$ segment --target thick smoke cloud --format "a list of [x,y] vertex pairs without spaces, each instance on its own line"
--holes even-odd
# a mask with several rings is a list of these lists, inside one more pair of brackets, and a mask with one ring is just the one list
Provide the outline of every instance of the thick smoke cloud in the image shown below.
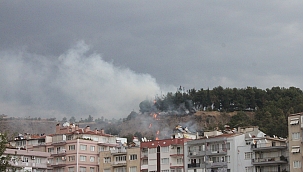
[[64,116],[69,117],[74,116],[78,119],[85,118],[89,115],[96,117],[103,116],[108,119],[126,117],[133,109],[137,110],[140,102],[147,98],[152,99],[155,95],[161,93],[160,88],[155,79],[151,75],[136,73],[130,69],[116,66],[109,62],[104,61],[99,54],[90,52],[90,48],[82,40],[73,47],[58,57],[47,57],[28,53],[24,50],[14,51],[1,51],[0,66],[1,70],[0,75],[0,85],[2,89],[0,93],[0,104],[1,114],[5,114],[11,116],[25,116],[49,118],[54,117],[61,120]]

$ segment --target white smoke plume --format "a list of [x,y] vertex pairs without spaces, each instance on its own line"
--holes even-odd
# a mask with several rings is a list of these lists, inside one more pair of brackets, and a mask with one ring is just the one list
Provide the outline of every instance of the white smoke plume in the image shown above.
[[77,120],[81,118],[86,119],[90,114],[96,118],[103,116],[108,119],[116,118],[117,119],[126,117],[133,109],[137,110],[140,102],[148,98],[152,98],[157,94],[161,92],[160,88],[155,79],[151,75],[137,73],[127,68],[114,66],[114,64],[104,61],[99,54],[89,53],[89,46],[80,40],[77,45],[58,57],[47,57],[28,53],[25,51],[5,51],[0,52],[0,84],[1,88],[0,97],[0,114],[5,114],[9,116],[18,116],[22,117],[26,116],[46,118],[55,117],[61,120],[63,116],[68,117],[75,116]]

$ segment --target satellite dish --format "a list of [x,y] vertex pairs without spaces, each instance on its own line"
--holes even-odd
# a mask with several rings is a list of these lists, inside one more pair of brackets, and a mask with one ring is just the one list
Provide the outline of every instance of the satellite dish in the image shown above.
[[70,126],[69,122],[65,122],[64,124],[63,122],[63,127],[67,127]]

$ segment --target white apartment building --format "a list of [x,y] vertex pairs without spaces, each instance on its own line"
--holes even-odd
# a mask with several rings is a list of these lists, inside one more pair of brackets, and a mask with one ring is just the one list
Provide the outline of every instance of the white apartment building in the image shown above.
[[239,172],[281,172],[289,169],[287,161],[288,155],[286,141],[286,139],[272,138],[267,136],[256,127],[252,127],[250,128],[239,128],[239,131],[232,133],[210,132],[205,132],[205,137],[196,140],[188,141],[185,145],[185,152],[188,152],[187,165],[185,170],[189,172],[230,172],[234,171]]

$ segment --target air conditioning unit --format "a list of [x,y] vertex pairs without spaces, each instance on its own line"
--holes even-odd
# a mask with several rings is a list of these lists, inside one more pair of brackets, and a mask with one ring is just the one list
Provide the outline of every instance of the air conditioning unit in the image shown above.
[[35,160],[35,156],[31,156],[31,159],[34,160]]

